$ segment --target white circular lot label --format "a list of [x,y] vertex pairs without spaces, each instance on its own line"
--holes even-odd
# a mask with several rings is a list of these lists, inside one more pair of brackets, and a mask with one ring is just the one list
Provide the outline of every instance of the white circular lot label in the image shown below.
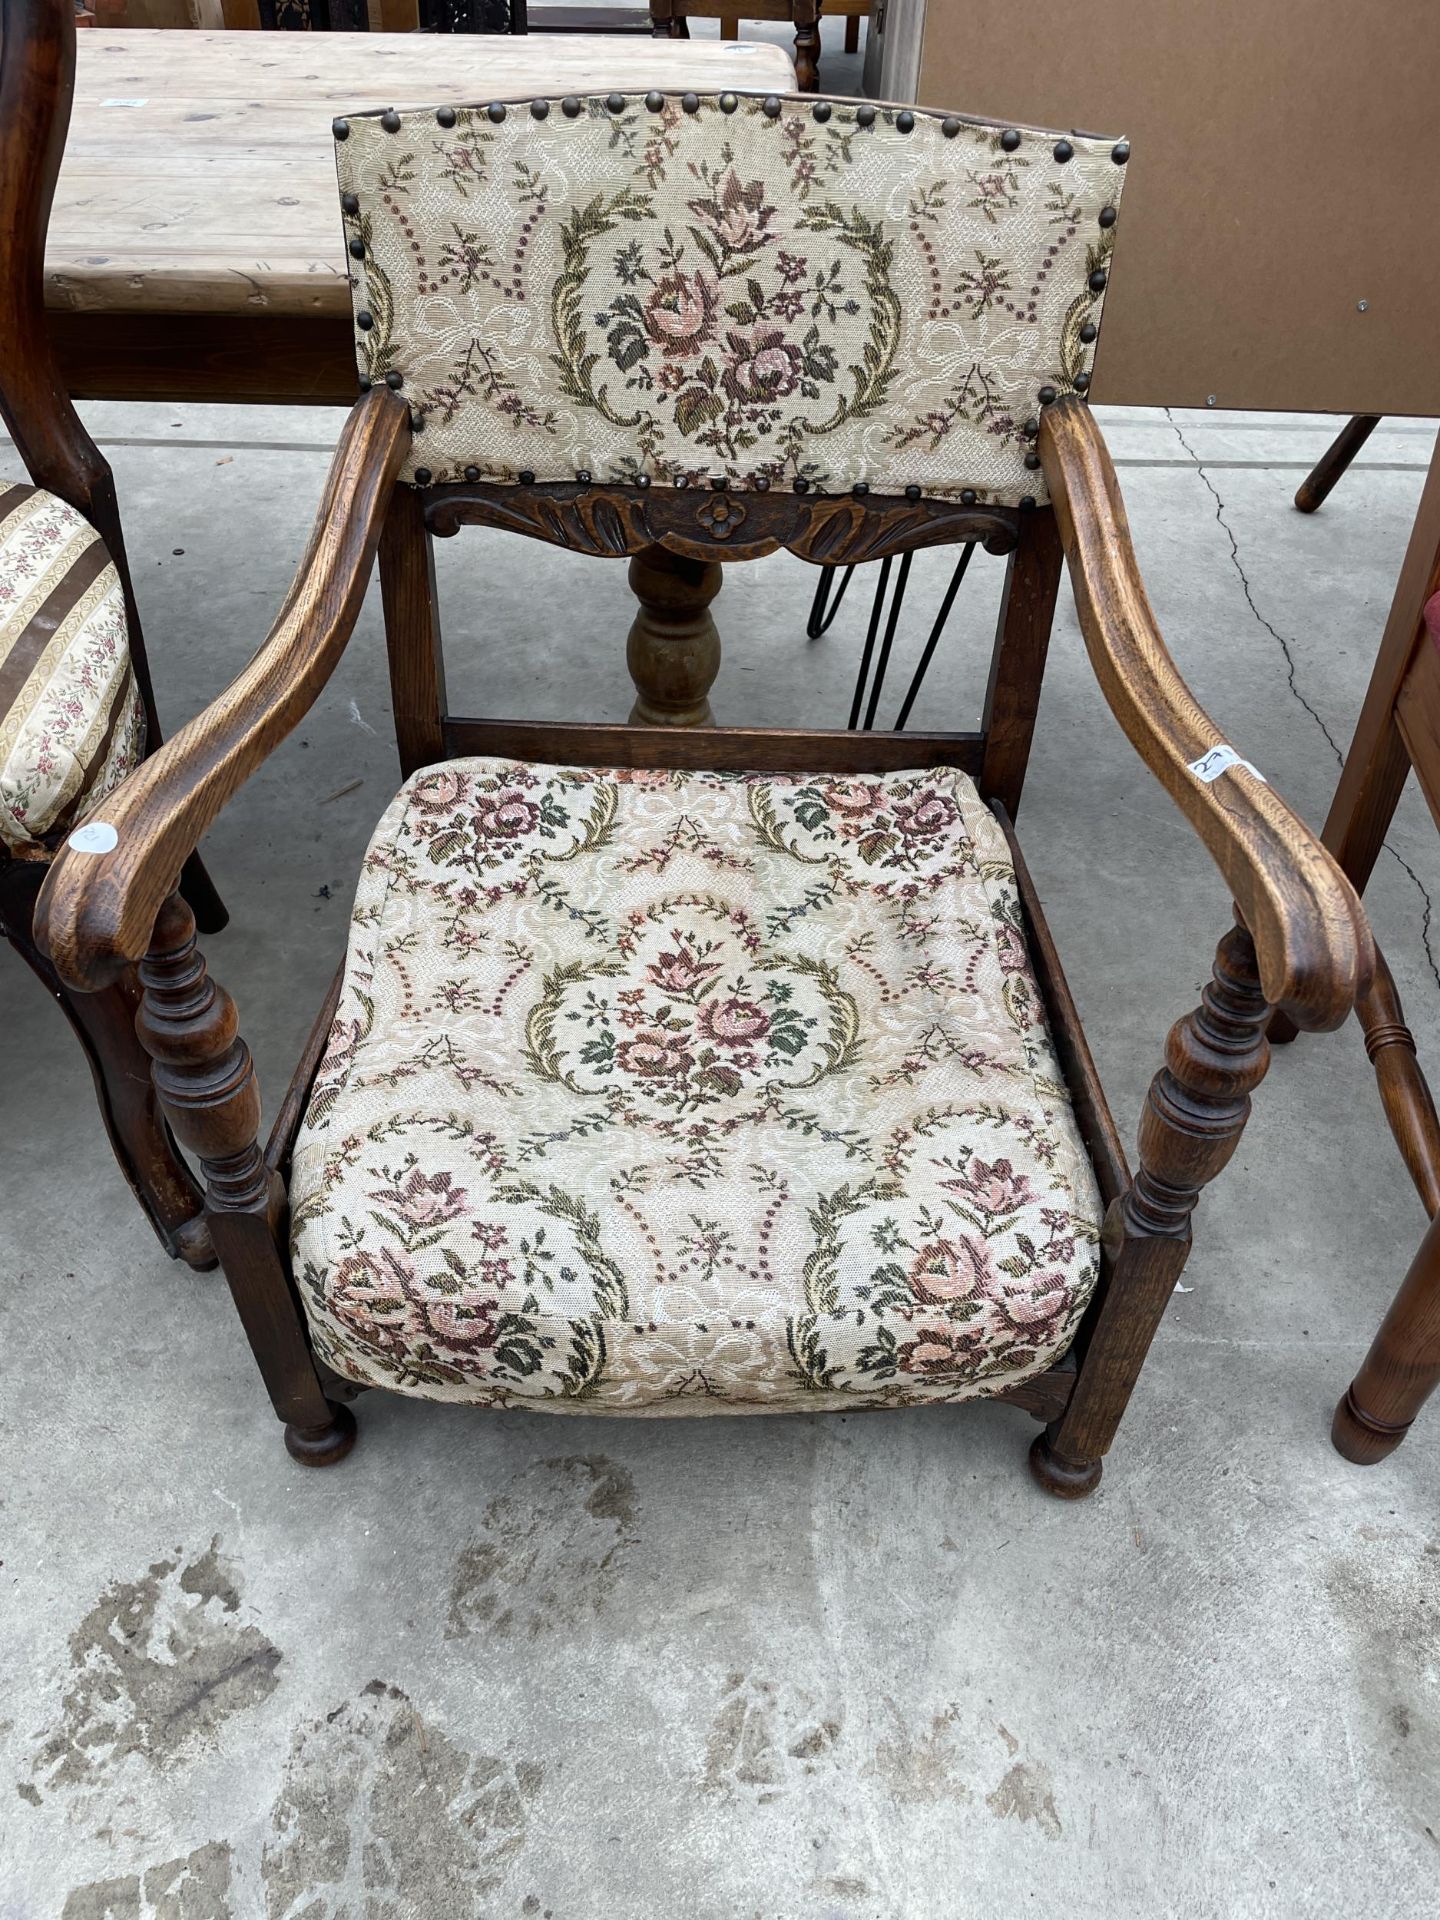
[[111,824],[99,820],[86,823],[71,833],[67,843],[70,848],[79,852],[95,854],[108,853],[118,845],[118,832]]

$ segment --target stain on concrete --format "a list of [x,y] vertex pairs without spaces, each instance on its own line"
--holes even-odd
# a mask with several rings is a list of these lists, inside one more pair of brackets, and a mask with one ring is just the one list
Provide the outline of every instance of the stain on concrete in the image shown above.
[[1434,1783],[1440,1778],[1440,1541],[1425,1541],[1405,1529],[1361,1526],[1354,1547],[1331,1561],[1325,1588],[1341,1626],[1355,1692],[1338,1702],[1336,1739],[1355,1774],[1357,1798],[1364,1792],[1366,1777],[1379,1772],[1390,1795],[1405,1809],[1415,1830],[1433,1841],[1440,1828],[1440,1799]]
[[113,1582],[81,1621],[69,1640],[70,1678],[63,1695],[58,1726],[43,1740],[32,1770],[50,1790],[94,1784],[134,1753],[165,1769],[211,1743],[224,1720],[263,1701],[276,1687],[281,1653],[253,1623],[244,1622],[235,1572],[221,1556],[217,1538],[204,1553],[186,1561],[180,1552],[153,1563],[139,1580]]
[[823,1712],[811,1696],[738,1671],[728,1676],[708,1736],[701,1785],[704,1791],[730,1798],[742,1792],[763,1805],[771,1802],[796,1780],[816,1772],[833,1753],[842,1736],[842,1716],[837,1712]]
[[43,1804],[42,1796],[32,1782],[23,1781],[16,1784],[16,1790],[20,1797],[31,1805],[38,1806]]
[[357,1697],[296,1730],[262,1859],[266,1920],[347,1920],[396,1913],[436,1916],[477,1912],[476,1900],[500,1885],[507,1863],[520,1847],[545,1773],[540,1765],[465,1750],[424,1719],[401,1689],[373,1680]]
[[881,1779],[897,1801],[908,1804],[933,1804],[947,1800],[958,1804],[971,1799],[972,1791],[961,1776],[962,1760],[952,1737],[961,1717],[961,1708],[955,1702],[933,1715],[927,1729],[913,1729],[904,1719],[894,1700],[885,1701],[896,1731],[877,1742],[874,1756],[864,1770],[866,1775]]
[[478,1634],[537,1637],[546,1631],[574,1627],[599,1613],[618,1580],[625,1556],[637,1537],[634,1486],[628,1471],[602,1456],[552,1458],[533,1464],[485,1508],[480,1535],[459,1555],[450,1590],[446,1637],[452,1639]]
[[986,1796],[985,1804],[998,1819],[1013,1818],[1023,1823],[1033,1822],[1050,1838],[1060,1838],[1063,1828],[1055,1803],[1052,1783],[1047,1769],[1038,1762],[1017,1761],[1009,1768],[996,1788]]
[[231,1849],[224,1842],[212,1842],[184,1855],[137,1874],[93,1882],[73,1890],[65,1901],[60,1920],[230,1920]]

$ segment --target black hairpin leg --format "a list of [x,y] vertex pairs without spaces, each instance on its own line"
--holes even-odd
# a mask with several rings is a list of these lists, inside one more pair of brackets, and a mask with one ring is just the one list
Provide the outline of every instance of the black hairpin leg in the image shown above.
[[[861,712],[864,707],[863,730],[872,730],[906,593],[913,553],[903,554],[887,618],[885,606],[892,562],[888,557],[881,564],[853,696],[848,726],[851,731],[861,726]],[[894,731],[903,731],[938,645],[976,546],[968,542],[962,549],[895,722]],[[831,626],[854,568],[848,567],[832,602],[829,597],[834,569],[825,567],[816,591],[807,628],[808,637],[817,638]],[[883,619],[885,625],[877,660],[874,655]],[[872,660],[875,660],[875,675],[866,700]]]

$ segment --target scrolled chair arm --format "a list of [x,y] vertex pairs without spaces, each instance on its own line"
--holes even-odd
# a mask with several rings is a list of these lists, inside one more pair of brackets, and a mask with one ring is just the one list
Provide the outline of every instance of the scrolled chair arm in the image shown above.
[[279,616],[255,656],[220,695],[131,774],[102,804],[103,825],[114,831],[109,851],[85,851],[66,844],[53,863],[36,906],[36,938],[67,985],[82,992],[103,988],[145,955],[160,908],[176,886],[182,865],[226,803],[306,714],[332,673],[359,617],[395,480],[410,444],[410,409],[389,387],[376,387],[352,409],[334,454],[310,538]]
[[1341,1025],[1371,981],[1375,953],[1368,923],[1353,888],[1319,840],[1247,763],[1236,758],[1218,778],[1203,780],[1193,766],[1226,744],[1224,735],[1191,694],[1163,641],[1138,570],[1119,486],[1105,443],[1089,409],[1077,396],[1066,396],[1042,411],[1039,449],[1066,554],[1086,648],[1106,699],[1133,745],[1198,833],[1227,883],[1255,945],[1264,996],[1303,1029],[1329,1030]]

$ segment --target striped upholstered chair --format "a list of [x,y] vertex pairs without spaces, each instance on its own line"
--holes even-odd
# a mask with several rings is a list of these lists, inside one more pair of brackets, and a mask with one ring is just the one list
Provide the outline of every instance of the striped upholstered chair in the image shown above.
[[[1163,647],[1135,568],[1116,479],[1086,402],[1128,151],[1125,143],[826,99],[646,94],[394,111],[334,123],[360,386],[297,581],[270,636],[233,686],[103,803],[113,845],[63,852],[40,904],[46,946],[69,985],[102,988],[144,955],[142,1030],[168,1116],[206,1168],[208,1225],[294,1458],[324,1466],[348,1452],[363,1388],[487,1407],[650,1417],[1011,1401],[1045,1422],[1030,1456],[1043,1487],[1071,1498],[1091,1490],[1186,1256],[1195,1199],[1232,1153],[1265,1065],[1270,1006],[1321,1029],[1344,1019],[1372,964],[1365,918],[1328,855],[1196,705]],[[720,567],[785,548],[819,564],[975,540],[1012,559],[980,728],[910,735],[461,718],[447,710],[430,540],[475,521],[632,565],[681,646],[694,651]],[[1238,908],[1200,1005],[1171,1032],[1129,1171],[1014,832],[1062,560],[1067,558],[1090,659],[1121,726],[1212,852]],[[358,884],[348,956],[264,1148],[254,1076],[228,995],[198,975],[192,916],[173,890],[184,859],[219,810],[318,697],[350,634],[378,551],[404,784],[378,824]],[[544,673],[544,614],[521,642]]]
[[[55,997],[88,1057],[106,1127],[120,1165],[167,1250],[198,1266],[213,1265],[198,1187],[156,1105],[146,1055],[133,1032],[139,987],[129,972],[95,996],[66,990],[31,937],[35,901],[54,850],[83,825],[160,738],[110,470],[68,400],[43,319],[44,238],[69,117],[74,65],[74,10],[70,0],[2,0],[0,21],[0,412],[15,444],[15,455],[0,454],[0,929]],[[219,930],[225,916],[197,860],[187,862],[186,892],[206,926]]]

